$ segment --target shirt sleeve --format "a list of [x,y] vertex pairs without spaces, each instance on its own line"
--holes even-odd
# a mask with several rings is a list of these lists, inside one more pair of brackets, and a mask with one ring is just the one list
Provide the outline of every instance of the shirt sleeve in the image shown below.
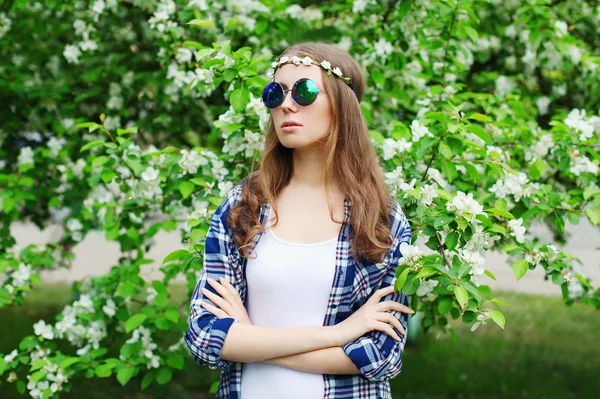
[[234,362],[221,359],[221,351],[227,334],[232,324],[240,321],[230,317],[220,319],[200,305],[203,301],[215,306],[214,302],[203,295],[201,288],[205,288],[214,294],[220,296],[209,283],[206,279],[211,278],[218,281],[219,277],[224,277],[235,287],[235,280],[229,264],[230,246],[232,239],[229,234],[225,220],[228,197],[215,212],[212,218],[205,242],[203,266],[191,299],[188,331],[184,333],[184,340],[190,352],[196,363],[206,365],[210,368],[224,370],[232,366]]
[[[400,373],[402,368],[402,359],[406,338],[394,326],[390,325],[396,334],[400,337],[400,341],[396,341],[393,337],[384,332],[376,330],[367,333],[361,337],[342,346],[343,351],[352,361],[360,372],[362,376],[369,380],[376,381],[386,381],[392,379]],[[399,247],[402,242],[411,243],[411,229],[405,216],[401,214],[399,219],[400,223],[397,231],[400,231],[394,244],[388,268],[379,286],[373,288],[373,292],[394,284],[396,279],[395,272],[402,254]],[[381,302],[390,300],[408,306],[408,297],[400,291],[382,297]],[[408,314],[396,311],[388,311],[401,321],[403,328],[407,331]]]

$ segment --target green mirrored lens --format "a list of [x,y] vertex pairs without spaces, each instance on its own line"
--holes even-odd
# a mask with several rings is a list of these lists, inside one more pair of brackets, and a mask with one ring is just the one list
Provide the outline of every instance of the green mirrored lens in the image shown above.
[[319,91],[317,86],[315,82],[307,78],[302,78],[295,83],[292,92],[293,99],[300,105],[305,106],[312,104],[316,99]]

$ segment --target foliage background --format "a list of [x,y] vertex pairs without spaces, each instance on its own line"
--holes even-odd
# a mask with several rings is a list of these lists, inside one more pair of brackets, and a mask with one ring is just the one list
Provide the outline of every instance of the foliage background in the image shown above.
[[[0,308],[21,307],[28,293],[40,286],[39,270],[69,267],[72,248],[92,229],[104,230],[107,240],[118,242],[123,255],[109,274],[84,280],[74,287],[73,299],[51,320],[41,321],[0,359],[0,381],[34,397],[50,397],[69,390],[73,377],[114,378],[125,386],[135,376],[143,386],[168,383],[185,366],[186,352],[179,337],[186,327],[187,300],[202,266],[203,241],[213,211],[232,186],[251,171],[262,149],[261,134],[269,115],[259,99],[270,65],[289,43],[323,39],[348,50],[364,66],[370,91],[361,105],[388,181],[410,220],[415,238],[424,238],[434,254],[425,256],[416,246],[407,247],[397,273],[397,287],[412,296],[412,306],[420,310],[424,329],[453,334],[452,321],[457,318],[473,329],[492,321],[504,328],[503,302],[486,287],[485,253],[493,248],[513,255],[515,277],[520,278],[530,269],[543,268],[568,306],[577,303],[600,309],[600,292],[577,268],[577,259],[554,245],[564,242],[565,219],[576,225],[582,217],[600,226],[600,190],[598,183],[600,122],[598,32],[600,28],[600,7],[593,1],[510,0],[352,1],[319,2],[164,0],[34,2],[4,0],[0,10]],[[66,234],[57,242],[16,251],[9,227],[15,222],[32,221],[42,228],[53,222],[65,225]],[[183,245],[162,261],[162,279],[145,281],[139,270],[157,261],[145,257],[158,230],[181,231]],[[551,244],[525,233],[537,219],[546,222],[556,234]],[[172,281],[181,274],[187,282],[187,296],[175,300]]]

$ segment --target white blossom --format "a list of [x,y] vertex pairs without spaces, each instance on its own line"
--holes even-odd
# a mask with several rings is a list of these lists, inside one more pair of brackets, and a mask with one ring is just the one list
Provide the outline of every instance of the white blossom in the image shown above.
[[594,132],[594,126],[590,123],[584,119],[586,114],[585,110],[574,109],[570,111],[570,112],[564,122],[568,126],[582,133],[579,138],[582,142],[592,137]]
[[486,325],[488,320],[492,318],[491,317],[488,310],[484,312],[480,313],[477,317],[477,322],[472,325],[471,331],[475,331],[480,325]]
[[383,152],[383,156],[384,160],[388,160],[393,158],[395,156],[404,152],[408,150],[412,147],[412,143],[407,142],[404,138],[398,141],[391,138],[387,138],[383,140],[382,146]]
[[418,289],[416,293],[418,297],[419,296],[423,296],[432,297],[431,293],[435,287],[439,284],[439,281],[431,279],[432,280],[421,281]]
[[414,266],[416,263],[423,255],[418,246],[414,246],[409,244],[403,241],[400,245],[400,249],[402,256],[399,261],[399,265],[405,265]]
[[54,333],[51,325],[47,325],[44,320],[40,320],[35,324],[33,325],[34,331],[35,334],[42,337],[47,339],[50,340],[54,339]]
[[196,151],[189,151],[184,149],[180,151],[182,156],[178,163],[185,173],[195,174],[200,166],[208,165],[208,160]]
[[508,223],[509,230],[511,234],[515,237],[516,241],[520,243],[524,243],[524,236],[526,232],[526,228],[522,225],[523,220],[524,219],[521,218],[514,220],[509,220]]
[[51,137],[48,142],[47,145],[51,151],[51,156],[56,158],[66,142],[67,141],[63,138],[59,140],[55,137]]
[[76,45],[66,45],[64,51],[63,50],[63,55],[67,61],[67,62],[72,63],[78,64],[79,62],[79,56],[81,55],[81,51],[79,49]]
[[149,182],[156,181],[159,177],[159,170],[157,170],[151,167],[148,167],[141,175],[141,177],[144,181]]
[[6,363],[10,363],[11,362],[17,357],[18,353],[19,352],[15,349],[9,354],[5,356],[4,355],[4,360]]
[[466,194],[462,191],[458,191],[456,195],[451,202],[446,203],[446,207],[448,211],[454,212],[468,220],[473,221],[478,214],[483,214],[483,207],[473,198],[473,194],[471,193]]
[[24,263],[20,263],[18,268],[13,272],[11,276],[13,280],[12,286],[16,287],[20,287],[28,285],[31,275],[32,270],[32,266]]
[[497,78],[495,82],[496,88],[496,93],[498,97],[503,98],[513,90],[516,88],[516,84],[508,78],[502,75]]
[[103,306],[102,309],[107,316],[112,317],[116,314],[116,306],[112,298],[108,298],[106,302],[106,305]]
[[536,99],[536,105],[541,116],[542,115],[546,115],[548,112],[548,107],[551,101],[549,97],[545,96],[542,96]]
[[430,207],[433,202],[433,200],[439,196],[437,190],[436,184],[426,184],[421,187],[419,194],[419,205]]
[[355,14],[360,13],[365,10],[365,9],[369,2],[369,0],[354,0],[353,4],[352,13]]
[[419,141],[422,137],[426,136],[430,136],[433,137],[433,134],[428,130],[427,126],[422,125],[419,120],[413,120],[411,124],[412,137],[412,141],[415,142]]
[[26,164],[34,164],[34,155],[33,151],[31,147],[28,146],[26,147],[21,148],[18,158],[18,165],[20,166]]

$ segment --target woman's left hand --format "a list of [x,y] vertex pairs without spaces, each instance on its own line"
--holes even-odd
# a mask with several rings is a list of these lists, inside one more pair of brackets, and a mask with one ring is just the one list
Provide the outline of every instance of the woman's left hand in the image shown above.
[[201,305],[207,310],[219,318],[232,317],[238,319],[241,323],[248,324],[252,324],[242,300],[236,288],[231,285],[226,279],[221,277],[220,279],[220,283],[210,278],[207,279],[208,282],[220,296],[214,294],[203,287],[202,291],[206,298],[210,299],[217,307],[214,306],[207,302],[202,301]]

